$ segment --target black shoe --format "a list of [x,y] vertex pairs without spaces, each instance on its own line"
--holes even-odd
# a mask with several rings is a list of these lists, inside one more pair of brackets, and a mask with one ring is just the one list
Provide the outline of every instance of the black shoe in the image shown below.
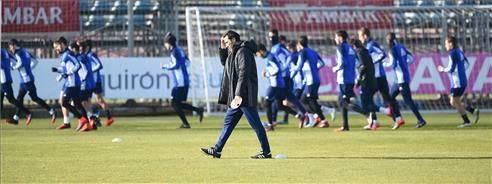
[[425,126],[426,124],[426,122],[424,121],[420,122],[419,121],[416,125],[416,128],[420,128]]
[[6,119],[5,122],[8,124],[14,125],[18,125],[18,120],[12,119],[8,118],[10,119]]
[[202,108],[200,108],[198,112],[199,117],[199,121],[201,124],[204,116],[204,109]]
[[272,158],[272,154],[271,153],[265,154],[262,152],[259,153],[259,154],[249,157],[252,159],[270,159]]
[[178,128],[183,129],[187,129],[191,128],[191,126],[187,124],[183,124]]
[[90,119],[94,119],[94,123],[96,127],[101,127],[102,125],[99,117],[92,115],[90,118]]
[[213,157],[214,158],[219,158],[221,157],[221,153],[220,152],[216,152],[215,148],[213,147],[209,147],[211,148],[201,148],[201,151],[205,154]]

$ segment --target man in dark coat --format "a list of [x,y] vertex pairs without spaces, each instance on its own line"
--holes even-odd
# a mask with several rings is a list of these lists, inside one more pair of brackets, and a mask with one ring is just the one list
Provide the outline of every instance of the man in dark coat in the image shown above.
[[218,103],[230,106],[228,109],[224,118],[224,126],[218,140],[216,146],[209,148],[200,148],[204,153],[215,158],[220,158],[222,150],[233,130],[241,118],[244,113],[249,123],[256,133],[262,148],[260,153],[250,158],[259,159],[272,158],[267,136],[259,117],[257,109],[258,85],[257,70],[254,55],[257,49],[257,47],[254,41],[241,41],[239,34],[233,31],[229,31],[221,37],[220,58],[221,62],[224,67],[222,83],[219,95]]

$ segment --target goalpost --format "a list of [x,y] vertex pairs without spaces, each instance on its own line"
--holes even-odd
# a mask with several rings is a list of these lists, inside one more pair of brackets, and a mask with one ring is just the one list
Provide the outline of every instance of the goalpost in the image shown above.
[[[330,69],[335,63],[335,50],[334,33],[339,30],[347,30],[351,38],[357,38],[357,30],[363,27],[370,28],[373,39],[386,49],[385,36],[390,32],[395,32],[399,41],[403,43],[414,55],[415,61],[410,67],[412,77],[411,90],[420,108],[426,110],[448,110],[452,108],[448,105],[449,79],[446,73],[437,73],[437,65],[447,65],[447,52],[444,47],[444,40],[449,35],[456,36],[470,63],[468,69],[469,84],[467,88],[467,95],[471,102],[482,108],[491,109],[490,96],[492,89],[492,79],[489,75],[492,59],[492,6],[453,6],[431,7],[314,7],[291,6],[287,7],[186,7],[186,26],[189,57],[193,64],[191,65],[193,98],[194,103],[206,104],[208,113],[222,110],[216,104],[223,69],[218,58],[218,49],[220,45],[220,37],[226,30],[234,30],[240,34],[243,41],[251,39],[271,47],[268,38],[269,30],[275,28],[290,41],[295,40],[302,35],[308,35],[310,47],[319,52],[326,64],[320,73],[322,78],[320,90],[321,100],[326,103],[333,103],[337,90],[334,75]],[[259,96],[263,96],[266,82],[263,78],[259,75]],[[393,80],[393,75],[388,68],[387,75],[390,85]],[[261,59],[257,58],[257,66],[260,71],[264,64]]]

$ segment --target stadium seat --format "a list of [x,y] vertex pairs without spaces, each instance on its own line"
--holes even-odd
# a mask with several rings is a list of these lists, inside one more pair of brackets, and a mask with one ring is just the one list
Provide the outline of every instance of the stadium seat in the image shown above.
[[135,11],[141,11],[143,12],[148,11],[152,11],[153,5],[151,1],[149,0],[139,0],[135,2],[133,9]]
[[126,0],[117,0],[117,2],[116,0],[111,8],[111,11],[114,12],[118,12],[123,13],[127,12],[128,8],[128,5]]
[[432,0],[420,0],[417,2],[417,6],[434,6],[434,1]]
[[415,6],[416,4],[417,3],[413,0],[401,0],[399,5],[402,6]]
[[94,4],[90,9],[91,12],[98,12],[109,11],[112,5],[111,4],[109,1],[101,0],[96,0],[94,3]]
[[90,4],[89,0],[80,0],[80,10],[83,11],[88,11],[90,8]]

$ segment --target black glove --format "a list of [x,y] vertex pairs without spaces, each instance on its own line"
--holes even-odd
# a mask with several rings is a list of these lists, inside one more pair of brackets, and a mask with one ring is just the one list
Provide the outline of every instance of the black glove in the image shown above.
[[64,73],[60,76],[62,76],[62,78],[67,78],[68,76],[68,74]]
[[58,68],[54,67],[51,68],[52,72],[58,72]]

